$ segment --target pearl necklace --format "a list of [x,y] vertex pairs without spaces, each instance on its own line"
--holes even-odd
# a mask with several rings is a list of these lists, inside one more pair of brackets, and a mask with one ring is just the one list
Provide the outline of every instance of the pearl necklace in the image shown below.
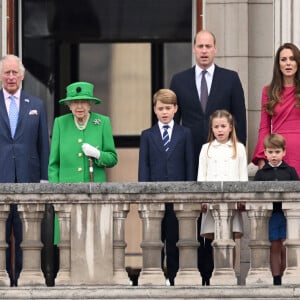
[[88,121],[90,117],[90,115],[89,113],[84,123],[78,123],[78,122],[74,116],[74,120],[76,127],[80,130],[84,130],[86,128]]

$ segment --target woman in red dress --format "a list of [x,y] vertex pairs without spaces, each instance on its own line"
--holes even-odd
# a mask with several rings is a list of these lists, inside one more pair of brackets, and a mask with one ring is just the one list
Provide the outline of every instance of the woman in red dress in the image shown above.
[[293,43],[286,43],[278,48],[274,61],[273,76],[270,85],[263,88],[262,95],[261,117],[259,131],[258,141],[253,155],[252,162],[257,165],[261,169],[266,162],[264,153],[263,140],[268,134],[273,133],[281,134],[286,139],[286,150],[285,161],[296,169],[300,177],[300,88],[300,51]]

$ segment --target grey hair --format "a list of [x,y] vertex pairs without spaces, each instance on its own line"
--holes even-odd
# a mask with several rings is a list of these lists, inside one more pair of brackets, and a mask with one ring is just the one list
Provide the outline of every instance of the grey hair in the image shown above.
[[18,62],[19,66],[19,69],[21,72],[23,76],[25,73],[25,68],[21,60],[18,56],[12,54],[8,54],[8,55],[3,56],[0,61],[0,73],[2,73],[3,63],[6,59],[14,59]]

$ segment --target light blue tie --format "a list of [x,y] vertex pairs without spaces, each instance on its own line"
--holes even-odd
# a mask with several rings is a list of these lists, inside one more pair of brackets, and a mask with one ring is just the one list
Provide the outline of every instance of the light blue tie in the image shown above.
[[18,108],[15,100],[15,96],[11,95],[9,96],[10,102],[9,117],[11,132],[11,136],[14,137],[17,125],[18,117]]
[[168,133],[168,131],[169,125],[164,125],[163,128],[164,129],[163,136],[163,142],[166,153],[169,149],[170,137]]

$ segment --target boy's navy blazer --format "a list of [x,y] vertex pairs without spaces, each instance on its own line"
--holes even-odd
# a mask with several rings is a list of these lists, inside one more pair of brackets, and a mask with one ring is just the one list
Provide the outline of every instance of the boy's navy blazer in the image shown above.
[[182,125],[183,125],[191,129],[195,148],[195,154],[198,159],[202,145],[207,142],[208,135],[209,119],[210,115],[216,110],[221,109],[225,109],[231,113],[234,116],[237,134],[240,142],[246,145],[246,112],[244,94],[242,86],[237,72],[216,66],[215,64],[215,68],[207,105],[205,113],[203,111],[200,102],[195,80],[195,66],[179,73],[175,74],[172,79],[170,85],[170,89],[174,91],[177,96],[178,110],[174,118],[174,119],[178,124],[182,118]]
[[49,142],[49,135],[48,130],[47,117],[42,100],[32,96],[21,90],[20,101],[19,116],[14,139],[11,136],[8,114],[6,109],[3,91],[1,88],[0,93],[0,166],[1,170],[0,175],[0,182],[40,182],[40,179],[47,180],[48,176]]
[[138,177],[139,181],[191,181],[195,179],[194,169],[195,171],[194,163],[193,144],[190,129],[174,123],[169,150],[166,152],[163,145],[162,136],[158,124],[142,132],[140,141],[139,162],[139,168]]

